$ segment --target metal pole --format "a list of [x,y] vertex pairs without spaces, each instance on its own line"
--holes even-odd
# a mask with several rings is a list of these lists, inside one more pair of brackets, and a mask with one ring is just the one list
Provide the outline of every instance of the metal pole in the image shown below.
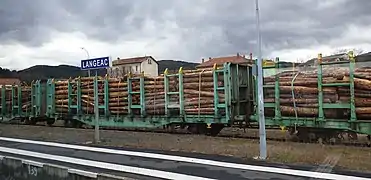
[[99,104],[98,97],[98,83],[97,72],[96,70],[95,79],[95,84],[94,89],[95,87],[94,96],[94,103],[95,119],[95,124],[94,141],[95,143],[99,143],[100,139],[99,134],[99,111],[98,102]]
[[259,7],[258,0],[255,0],[256,8],[256,23],[257,31],[258,39],[257,37],[258,43],[257,41],[258,49],[257,70],[258,85],[257,90],[258,88],[258,106],[259,126],[260,146],[260,159],[265,160],[267,156],[266,141],[265,119],[264,114],[264,107],[263,86],[263,79],[262,60],[261,39],[260,26]]
[[[83,47],[80,48],[85,51],[87,55],[87,59],[90,59],[90,56],[88,51]],[[90,74],[90,70],[88,70],[88,74],[89,78],[91,75]]]

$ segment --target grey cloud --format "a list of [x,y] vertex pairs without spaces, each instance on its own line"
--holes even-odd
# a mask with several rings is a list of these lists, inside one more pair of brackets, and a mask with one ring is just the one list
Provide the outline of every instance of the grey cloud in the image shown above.
[[[29,46],[38,46],[50,40],[49,32],[60,31],[65,32],[80,31],[92,38],[101,41],[115,42],[157,35],[159,40],[168,38],[168,32],[165,25],[169,22],[175,22],[178,28],[172,31],[182,39],[171,53],[181,53],[186,60],[195,60],[207,56],[216,56],[241,52],[249,53],[251,51],[255,52],[255,44],[250,42],[256,41],[255,14],[255,8],[254,1],[230,0],[204,0],[190,1],[158,0],[154,1],[144,0],[113,0],[109,1],[99,0],[51,0],[47,1],[35,0],[31,2],[19,0],[1,0],[0,6],[0,42],[7,43],[16,41]],[[349,24],[360,26],[370,25],[371,21],[370,14],[371,0],[334,0],[330,1],[316,0],[260,0],[263,42],[264,52],[269,52],[273,50],[300,48],[321,44],[341,36]],[[155,26],[156,32],[146,32],[145,24],[151,21]],[[331,3],[327,6],[323,6],[322,3]]]

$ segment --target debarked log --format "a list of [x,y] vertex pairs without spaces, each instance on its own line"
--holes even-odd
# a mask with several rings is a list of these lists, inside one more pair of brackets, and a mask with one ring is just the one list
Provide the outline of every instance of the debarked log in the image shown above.
[[[301,117],[318,117],[318,108],[306,107],[296,107],[296,108],[292,106],[280,106],[281,114],[284,116],[290,116],[295,117],[295,110],[297,114],[297,115]],[[338,117],[342,115],[344,115],[345,112],[339,111],[335,109],[325,109],[324,111],[325,117]],[[274,115],[274,109],[272,108],[265,108],[267,113],[267,115]],[[338,113],[340,112],[341,114]]]
[[[215,96],[214,92],[202,91],[195,90],[189,89],[184,89],[184,93],[189,94],[193,94],[198,95],[200,94],[202,96],[209,96],[213,97]],[[220,98],[224,98],[224,93],[220,93],[219,96]]]
[[[309,98],[311,99],[303,98],[294,99],[292,98],[280,98],[279,101],[280,99],[280,104],[293,104],[294,102],[300,104],[307,104],[305,103],[311,104],[316,103],[318,102],[318,98]],[[267,103],[274,103],[275,101],[275,99],[273,98],[268,98],[264,99],[264,102]],[[330,99],[323,99],[324,104],[325,103],[329,103],[331,102]]]
[[371,90],[371,81],[369,80],[357,78],[354,78],[354,82],[355,88],[359,89],[370,90]]
[[356,111],[357,115],[360,114],[371,114],[371,107],[356,107]]
[[[200,101],[194,100],[190,101],[186,101],[184,102],[184,106],[198,106],[200,104],[201,108],[202,107],[207,104],[209,104],[214,105],[214,101],[212,100],[202,100]],[[163,107],[165,106],[165,103],[158,103],[160,104],[150,105],[146,105],[146,108],[151,109]],[[175,105],[179,106],[179,103],[177,102],[173,102],[175,103],[170,103],[169,106],[171,106]],[[219,100],[219,103],[223,103],[225,102],[221,100],[220,102]]]
[[[291,86],[293,84],[295,86],[317,87],[318,83],[318,81],[316,80],[306,79],[308,80],[303,79],[301,80],[296,80],[292,83],[291,81],[281,81],[279,82],[279,86]],[[326,80],[326,79],[322,81],[322,84],[339,83],[349,83],[349,80],[346,79],[344,80],[330,79]],[[276,83],[274,82],[269,82],[264,84],[268,85],[273,85]]]
[[[371,106],[371,98],[365,98],[359,97],[355,97],[355,106],[358,107],[366,107]],[[352,99],[348,96],[340,96],[339,99],[340,102],[349,103],[350,103],[350,99]]]
[[[297,86],[296,86],[280,86],[280,92],[281,94],[290,93],[290,94],[293,92],[299,94],[318,94],[318,88],[316,87]],[[323,90],[324,93],[336,93],[336,87],[324,87]],[[265,89],[264,92],[271,93],[275,94],[274,93],[274,89]]]

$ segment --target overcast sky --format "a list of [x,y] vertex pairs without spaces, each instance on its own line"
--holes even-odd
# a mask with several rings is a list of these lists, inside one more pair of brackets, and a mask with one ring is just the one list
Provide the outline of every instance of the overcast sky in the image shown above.
[[[87,55],[80,47],[84,47],[90,52],[90,57],[109,56],[114,58],[150,55],[159,60],[164,59],[171,59],[195,62],[200,62],[202,58],[230,55],[238,53],[247,54],[251,52],[256,55],[255,0],[102,0],[0,0],[0,67],[15,69],[21,69],[38,64],[57,65],[62,64],[79,65],[81,59],[85,59]],[[361,48],[366,52],[371,51],[371,0],[260,0],[260,10],[264,57],[274,57],[278,56],[283,60],[293,61],[313,57],[319,52],[326,55],[340,48]]]

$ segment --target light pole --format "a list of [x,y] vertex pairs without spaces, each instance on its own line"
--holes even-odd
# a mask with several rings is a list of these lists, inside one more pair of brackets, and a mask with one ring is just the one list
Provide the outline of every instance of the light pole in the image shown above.
[[[80,48],[85,51],[87,55],[87,59],[90,59],[90,56],[88,51],[83,47]],[[90,70],[88,70],[88,75],[90,78]]]
[[263,86],[263,79],[262,60],[261,39],[260,26],[259,7],[258,0],[255,0],[256,10],[256,18],[257,38],[258,42],[257,43],[258,47],[257,72],[258,88],[257,86],[258,92],[258,112],[259,126],[260,146],[260,159],[265,160],[267,156],[266,141],[265,116],[264,118],[264,107]]
[[[99,111],[98,91],[98,87],[95,83],[94,88],[94,105],[95,119],[94,124],[95,122],[94,135],[94,141],[95,143],[99,143],[100,142],[99,133]],[[87,59],[91,59],[90,58],[89,52],[85,49],[87,48],[81,47],[81,49],[85,51],[87,55]],[[96,70],[95,78],[95,82],[97,82],[97,72]],[[90,68],[88,71],[88,75],[90,78]]]

